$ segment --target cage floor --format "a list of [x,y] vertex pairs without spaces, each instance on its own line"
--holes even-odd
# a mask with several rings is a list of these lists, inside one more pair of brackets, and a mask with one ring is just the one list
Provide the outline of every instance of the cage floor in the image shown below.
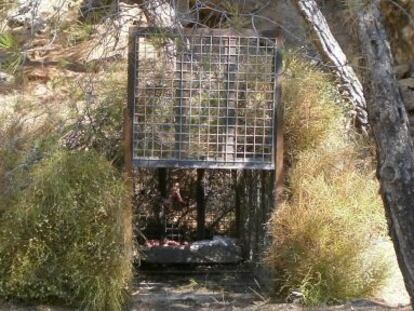
[[212,240],[205,240],[190,242],[179,242],[168,240],[161,244],[157,240],[149,241],[141,248],[142,260],[149,263],[164,264],[213,264],[211,263],[221,264],[238,263],[242,261],[242,252],[241,247],[237,245],[234,239],[220,236],[214,236]]

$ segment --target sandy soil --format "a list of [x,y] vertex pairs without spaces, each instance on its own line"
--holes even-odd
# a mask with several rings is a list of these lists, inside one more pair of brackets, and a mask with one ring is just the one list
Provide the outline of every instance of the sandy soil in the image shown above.
[[[228,266],[204,268],[191,270],[187,267],[176,268],[157,267],[152,270],[140,271],[135,281],[131,295],[131,301],[125,310],[134,311],[280,311],[284,310],[293,311],[351,311],[398,310],[407,311],[412,310],[409,305],[409,297],[404,287],[401,274],[397,265],[394,253],[390,251],[390,257],[392,264],[392,274],[386,286],[378,295],[379,299],[365,300],[358,300],[342,305],[330,307],[306,308],[296,304],[289,304],[281,302],[274,302],[269,299],[249,268],[245,266]],[[34,306],[19,305],[0,303],[0,311],[69,311],[73,309],[40,305]]]
[[330,310],[340,311],[349,310],[410,310],[408,296],[403,286],[401,274],[396,270],[388,285],[380,295],[384,295],[378,299],[366,300],[358,300],[342,305],[331,307],[306,308],[299,305],[271,301],[264,292],[250,270],[244,268],[236,269],[221,267],[222,268],[200,273],[194,272],[180,273],[180,271],[170,271],[142,274],[137,280],[132,297],[131,311],[162,311],[166,310],[175,311],[208,311],[212,310],[227,311],[254,311],[269,311],[290,310],[294,311],[309,310],[315,311]]

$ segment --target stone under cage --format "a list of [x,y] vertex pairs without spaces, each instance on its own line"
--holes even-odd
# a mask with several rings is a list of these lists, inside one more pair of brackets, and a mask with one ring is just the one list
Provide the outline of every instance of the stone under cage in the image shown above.
[[264,225],[274,204],[276,170],[279,154],[277,148],[280,144],[278,132],[280,115],[278,78],[281,68],[280,53],[275,38],[262,37],[250,30],[239,31],[223,29],[187,29],[175,30],[155,28],[132,28],[130,34],[129,75],[129,110],[131,138],[130,144],[133,164],[140,184],[138,188],[138,225],[144,236],[141,242],[145,255],[143,260],[160,263],[227,263],[252,258],[252,253],[258,252],[266,241]]

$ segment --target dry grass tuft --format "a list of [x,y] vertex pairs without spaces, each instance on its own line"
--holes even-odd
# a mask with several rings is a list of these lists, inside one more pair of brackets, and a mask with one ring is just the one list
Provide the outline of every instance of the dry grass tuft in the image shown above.
[[282,85],[283,91],[283,100],[285,107],[284,127],[285,135],[286,152],[288,157],[293,158],[300,152],[307,150],[311,150],[327,140],[332,131],[341,127],[341,114],[340,105],[334,105],[342,103],[342,98],[340,97],[334,84],[330,82],[329,75],[317,69],[311,64],[304,62],[297,58],[291,58],[286,61],[287,73]]
[[335,103],[341,100],[328,76],[297,59],[292,59],[288,70],[293,80],[285,80],[286,130],[287,148],[293,162],[289,174],[289,197],[275,212],[269,224],[269,228],[273,241],[266,258],[267,262],[275,271],[276,281],[282,295],[287,295],[292,289],[299,289],[304,295],[304,303],[310,305],[325,303],[333,303],[349,299],[370,296],[382,287],[388,275],[387,263],[384,252],[380,248],[366,256],[367,249],[371,249],[386,236],[386,225],[373,168],[371,159],[362,160],[360,156],[360,145],[351,142],[344,132],[340,109]]

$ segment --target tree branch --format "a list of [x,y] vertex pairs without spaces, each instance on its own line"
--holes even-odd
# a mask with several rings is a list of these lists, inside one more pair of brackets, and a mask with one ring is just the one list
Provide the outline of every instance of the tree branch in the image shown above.
[[333,64],[337,75],[341,79],[342,83],[355,112],[355,119],[358,127],[360,127],[365,134],[367,133],[368,121],[366,109],[366,103],[362,85],[354,70],[349,64],[347,58],[339,44],[333,35],[327,22],[320,10],[315,0],[293,0],[299,11],[318,39],[316,43],[319,50],[323,57]]

